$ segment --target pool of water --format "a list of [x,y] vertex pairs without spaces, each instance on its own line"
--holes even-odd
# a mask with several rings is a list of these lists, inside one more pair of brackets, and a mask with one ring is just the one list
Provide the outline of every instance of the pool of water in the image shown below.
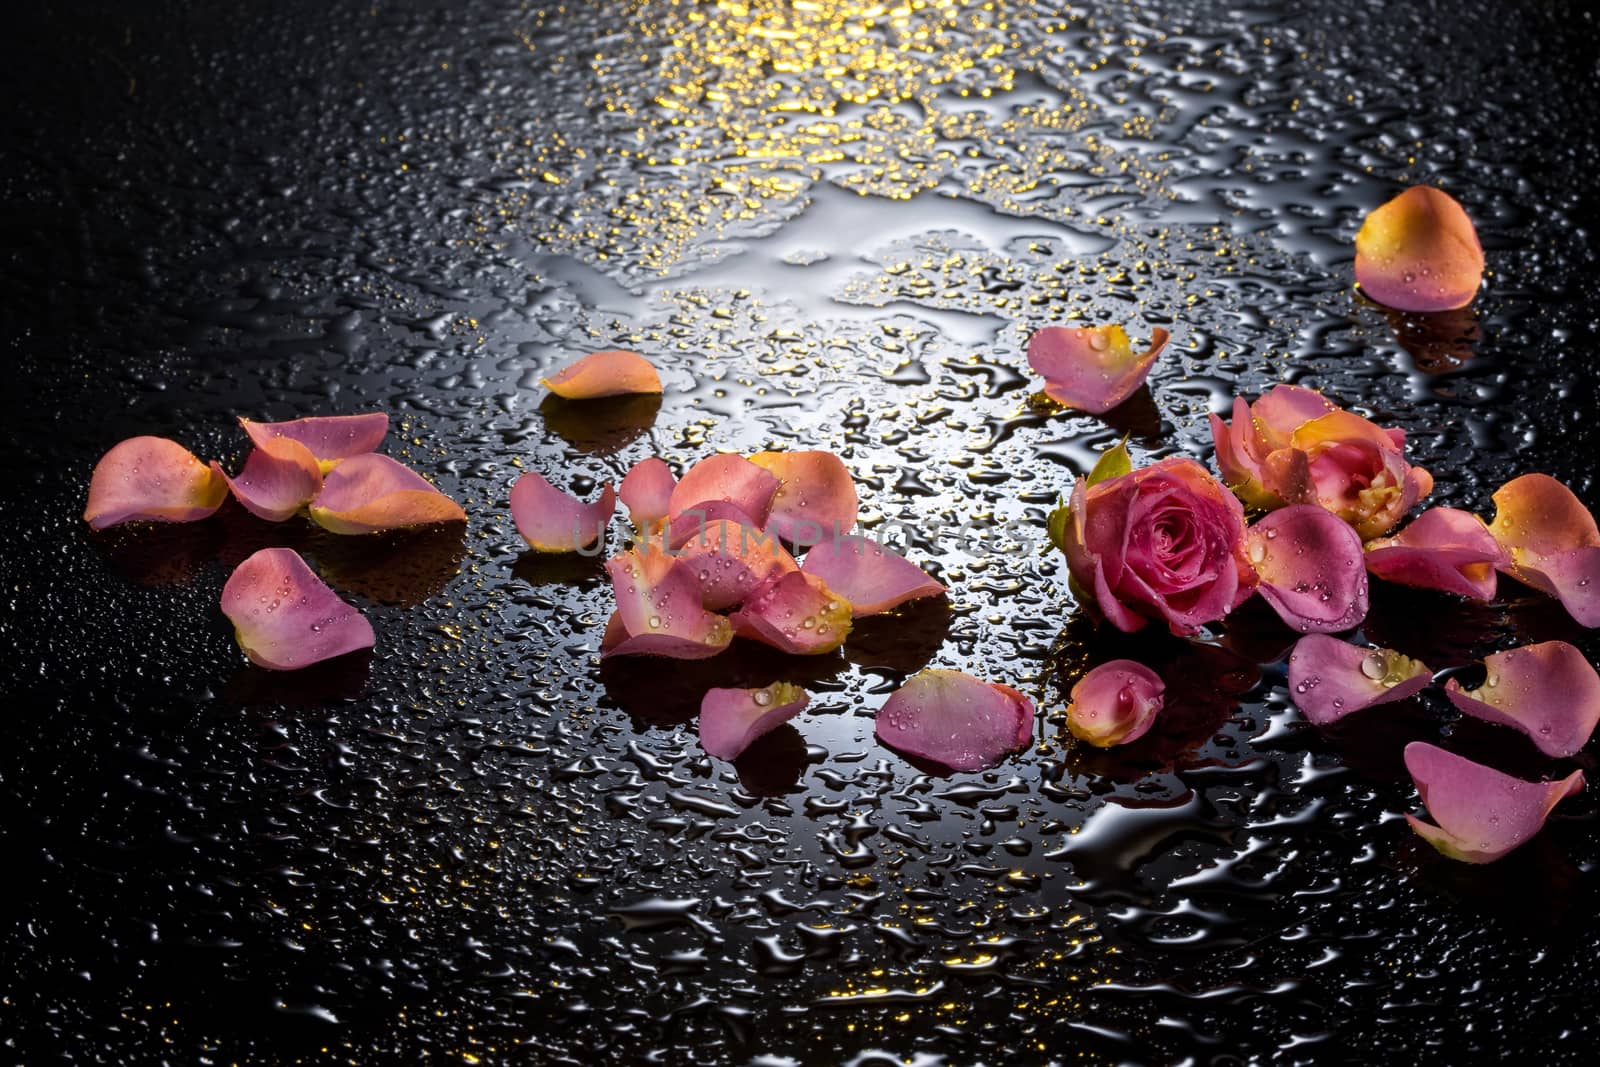
[[[1592,350],[1596,25],[1573,5],[1327,5],[740,2],[269,5],[66,5],[19,15],[5,85],[15,124],[0,177],[0,338],[10,370],[1,773],[13,906],[0,940],[0,1041],[28,1062],[419,1062],[913,1063],[1287,1060],[1505,1054],[1570,1059],[1594,1028],[1596,802],[1575,797],[1535,843],[1487,869],[1443,862],[1398,817],[1415,806],[1399,750],[1427,738],[1534,777],[1548,769],[1529,744],[1423,699],[1321,733],[1290,705],[1282,661],[1294,636],[1267,613],[1246,609],[1198,645],[1098,633],[1075,606],[1041,523],[1061,492],[1124,434],[1138,461],[1176,453],[1212,460],[1206,415],[1280,381],[1301,382],[1407,432],[1443,503],[1484,512],[1504,479],[1542,469],[1597,504]],[[530,468],[583,495],[652,454],[681,467],[713,450],[832,449],[857,476],[868,527],[891,526],[951,595],[860,626],[839,654],[798,661],[748,648],[701,664],[598,661],[611,593],[598,561],[528,554],[504,506],[511,481]],[[232,421],[371,409],[396,420],[387,450],[433,478],[469,512],[466,530],[367,540],[261,523],[231,505],[205,524],[92,535],[78,517],[94,460],[125,435],[161,433],[235,466],[246,447]],[[1416,181],[1445,186],[1477,220],[1491,274],[1471,310],[1424,319],[1367,304],[1351,287],[1351,239],[1365,212]],[[378,650],[287,677],[245,667],[215,602],[231,565],[266,544],[296,547],[374,620]],[[986,773],[937,775],[874,742],[873,711],[906,676],[931,664],[1021,687],[1042,709],[1034,747]],[[1493,606],[1379,587],[1363,636],[1441,667],[1554,636],[1600,650],[1554,603],[1509,584]],[[1174,332],[1148,390],[1104,419],[1040,409],[1022,351],[1031,330],[1071,319]],[[1064,687],[1088,661],[1131,650],[1186,683],[1158,737],[1124,751],[1084,751],[1064,733]],[[808,710],[733,767],[700,751],[693,721],[704,688],[784,678],[813,694]],[[537,379],[578,351],[636,348],[662,368],[664,396],[579,407],[545,399]],[[1001,531],[985,542],[943,536],[971,521]]]

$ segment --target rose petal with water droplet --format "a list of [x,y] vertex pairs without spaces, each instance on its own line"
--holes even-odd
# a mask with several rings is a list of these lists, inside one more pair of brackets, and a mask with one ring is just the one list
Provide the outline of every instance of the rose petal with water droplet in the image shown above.
[[719,454],[701,460],[689,469],[671,492],[669,500],[669,520],[718,502],[731,505],[758,527],[766,527],[773,499],[781,483],[775,475],[741,456],[730,454]]
[[1161,678],[1149,668],[1133,660],[1119,659],[1100,664],[1084,675],[1072,688],[1067,711],[1067,726],[1074,736],[1098,747],[1107,747],[1132,742],[1145,734],[1154,723],[1163,706],[1166,687]]
[[1170,336],[1167,330],[1154,327],[1149,349],[1136,354],[1122,325],[1095,327],[1045,327],[1035,332],[1028,341],[1027,356],[1030,367],[1045,379],[1044,393],[1062,406],[1101,415],[1124,402],[1143,385]]
[[1489,529],[1506,554],[1499,568],[1524,584],[1558,598],[1573,618],[1586,627],[1600,626],[1600,534],[1593,516],[1571,490],[1557,480],[1543,474],[1525,474],[1505,484],[1492,496],[1498,511]]
[[718,758],[730,761],[736,760],[756,739],[791,719],[806,707],[809,697],[801,688],[780,680],[764,688],[710,688],[702,699],[698,728],[700,742],[706,752]]
[[389,425],[389,416],[381,411],[341,416],[319,416],[279,422],[258,422],[241,417],[239,423],[256,447],[261,448],[274,439],[288,439],[305,446],[315,458],[324,473],[340,460],[372,452],[382,443]]
[[1425,742],[1413,742],[1405,747],[1405,763],[1427,811],[1438,825],[1431,825],[1410,814],[1405,817],[1413,829],[1445,856],[1472,864],[1495,861],[1538,835],[1551,811],[1561,800],[1582,790],[1586,779],[1579,770],[1558,781],[1530,782],[1515,778]]
[[730,617],[736,633],[791,654],[814,655],[830,652],[839,647],[851,629],[851,609],[844,597],[830,589],[821,579],[798,570],[774,577],[750,595],[739,610]]
[[598,500],[586,503],[558,489],[536,471],[527,471],[513,484],[510,494],[510,510],[514,523],[526,542],[537,552],[568,552],[589,548],[603,537],[615,511],[616,494],[610,483],[603,484]]
[[1032,741],[1035,716],[1034,704],[1017,690],[1001,684],[988,683],[957,670],[926,669],[906,681],[877,711],[874,732],[880,741],[897,751],[960,771],[976,771],[995,766],[1008,755],[1026,749]]
[[319,525],[335,534],[363,534],[447,522],[464,522],[466,517],[461,508],[420,475],[399,462],[381,454],[369,453],[344,459],[325,475],[322,488],[310,504],[309,515]]
[[1408,189],[1368,214],[1356,236],[1355,278],[1364,293],[1377,302],[1403,311],[1434,312],[1463,307],[1472,301],[1482,281],[1486,261],[1474,226],[1461,204],[1440,189],[1418,185]]
[[636,550],[622,553],[607,562],[617,603],[616,617],[624,636],[619,639],[615,627],[609,627],[602,643],[602,658],[621,655],[650,655],[683,659],[704,659],[723,651],[731,642],[734,633],[728,620],[702,607],[699,584],[687,564],[659,552],[640,553]]
[[772,498],[766,528],[775,532],[792,551],[815,544],[825,539],[847,535],[854,527],[858,517],[859,499],[849,471],[838,457],[830,452],[813,450],[790,452],[763,452],[752,455],[749,461],[773,474],[778,480],[778,487]]
[[268,548],[256,552],[239,564],[225,584],[221,596],[221,608],[235,628],[235,636],[242,650],[253,663],[270,670],[294,670],[375,644],[373,628],[355,607],[342,600],[312,572],[298,553],[286,548]]
[[1454,678],[1445,684],[1446,695],[1463,714],[1512,727],[1526,734],[1542,753],[1559,759],[1574,755],[1586,745],[1600,720],[1600,677],[1579,649],[1559,639],[1498,652],[1485,658],[1486,681],[1476,689],[1464,690]]
[[662,393],[662,385],[656,368],[643,356],[632,351],[612,350],[588,354],[540,381],[556,395],[569,400],[593,399],[631,394]]
[[1502,562],[1505,554],[1483,521],[1472,513],[1446,507],[1429,508],[1392,537],[1371,541],[1365,547],[1365,566],[1371,574],[1398,584],[1441,591],[1483,601],[1493,600],[1497,588],[1496,566]]
[[891,610],[911,600],[944,594],[947,588],[899,554],[863,536],[848,536],[820,542],[807,552],[800,569],[820,578],[834,591],[846,598],[856,618]]
[[1396,701],[1415,695],[1431,683],[1432,671],[1425,665],[1391,650],[1357,646],[1323,634],[1309,634],[1298,641],[1288,658],[1288,695],[1309,721],[1320,726],[1329,725],[1354,712],[1380,704]]
[[669,511],[671,495],[678,481],[669,466],[660,458],[650,457],[635,463],[623,478],[617,494],[629,511],[630,519],[640,532],[648,531],[666,517]]
[[83,519],[95,530],[133,521],[176,523],[197,521],[212,515],[227,497],[227,480],[218,466],[204,463],[175,441],[155,436],[139,436],[119,442],[99,460],[92,475]]
[[284,522],[309,503],[322,488],[323,476],[319,462],[310,449],[293,438],[286,436],[266,439],[251,451],[238,477],[227,477],[228,486],[234,497],[244,508],[258,517],[271,522]]
[[695,575],[700,585],[703,606],[711,610],[721,610],[739,605],[774,578],[800,569],[793,558],[772,533],[738,521],[717,520],[707,523],[697,536],[675,548],[675,553]]
[[1294,505],[1269,513],[1248,530],[1247,554],[1259,578],[1258,590],[1286,624],[1302,633],[1328,633],[1352,629],[1364,620],[1368,609],[1368,582],[1362,562],[1362,545],[1356,532],[1344,521],[1315,505]]

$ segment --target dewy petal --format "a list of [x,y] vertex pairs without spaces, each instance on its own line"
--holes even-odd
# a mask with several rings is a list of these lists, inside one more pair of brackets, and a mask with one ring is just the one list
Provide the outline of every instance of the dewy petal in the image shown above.
[[1067,711],[1067,726],[1074,736],[1098,747],[1108,747],[1136,740],[1147,732],[1163,707],[1165,684],[1155,672],[1135,661],[1122,659],[1101,664],[1092,669],[1073,686]]
[[1316,390],[1300,386],[1279,384],[1258,398],[1250,407],[1251,416],[1257,430],[1261,435],[1267,450],[1273,451],[1286,447],[1296,429],[1308,422],[1338,410],[1338,406]]
[[301,443],[310,451],[325,472],[340,460],[375,451],[386,435],[390,418],[381,411],[343,416],[319,416],[281,422],[257,422],[241,417],[239,423],[257,448],[263,448],[269,441],[284,438]]
[[1479,516],[1455,508],[1435,507],[1427,510],[1393,536],[1368,542],[1365,549],[1366,568],[1372,574],[1394,583],[1446,592],[1483,601],[1492,601],[1496,592],[1496,566],[1502,561],[1503,551]]
[[1310,722],[1323,727],[1363,708],[1408,698],[1430,685],[1432,673],[1427,666],[1391,650],[1356,646],[1326,635],[1310,634],[1298,640],[1287,662],[1290,697]]
[[771,579],[748,597],[742,607],[728,619],[738,634],[792,654],[814,655],[830,652],[839,647],[851,629],[851,610],[848,601],[833,591],[820,579],[798,570]]
[[1266,445],[1255,425],[1248,404],[1240,397],[1235,397],[1231,423],[1225,423],[1215,414],[1208,415],[1219,470],[1227,486],[1251,507],[1266,508],[1279,506],[1284,502],[1265,488],[1266,472],[1264,468]]
[[1035,712],[1033,702],[1011,687],[985,682],[956,670],[926,669],[905,682],[878,710],[874,730],[879,740],[898,751],[960,771],[978,771],[994,766],[1009,754],[1026,749],[1032,741]]
[[779,485],[772,498],[767,528],[774,531],[792,549],[812,545],[826,538],[843,536],[853,529],[857,520],[859,500],[849,471],[837,456],[827,451],[812,450],[792,452],[762,452],[749,457],[752,463],[770,472],[778,479]]
[[1438,825],[1430,825],[1411,815],[1405,816],[1414,830],[1445,856],[1474,864],[1495,861],[1534,837],[1541,830],[1551,810],[1564,798],[1577,793],[1585,786],[1582,771],[1575,771],[1562,780],[1547,782],[1526,782],[1421,741],[1406,745],[1404,759],[1425,807]]
[[1593,515],[1565,485],[1544,474],[1527,474],[1506,483],[1492,496],[1498,511],[1489,529],[1506,554],[1499,568],[1528,585],[1559,598],[1573,618],[1586,627],[1600,626],[1600,534]]
[[631,394],[662,393],[662,385],[655,367],[643,356],[630,351],[613,350],[594,353],[583,357],[540,382],[555,394],[569,400],[593,399]]
[[341,599],[311,571],[299,554],[285,547],[259,550],[240,563],[223,587],[220,608],[234,626],[236,639],[247,657],[258,666],[273,670],[294,670],[362,648],[373,648],[375,639],[372,627],[356,608]]
[[1558,758],[1573,756],[1586,745],[1600,719],[1600,677],[1579,649],[1558,639],[1496,653],[1483,660],[1488,673],[1482,686],[1467,691],[1453,678],[1444,686],[1449,699],[1463,714],[1515,728],[1526,734],[1543,754]]
[[602,649],[602,658],[617,655],[651,655],[685,659],[708,658],[726,649],[734,635],[728,620],[702,607],[699,584],[687,564],[658,553],[646,556],[632,551],[620,554],[607,562],[617,601],[617,615],[626,638],[617,642],[610,626]]
[[568,552],[589,548],[603,537],[615,510],[616,494],[609,482],[605,484],[598,499],[592,503],[585,503],[558,489],[536,471],[528,471],[520,476],[510,490],[510,511],[518,531],[533,549],[540,552]]
[[84,519],[96,531],[129,521],[168,522],[190,522],[208,517],[218,509],[227,495],[227,480],[218,467],[204,463],[177,442],[154,436],[139,436],[122,441],[106,453],[97,464],[92,475]]
[[944,594],[947,588],[905,558],[866,537],[848,536],[820,542],[807,552],[800,569],[821,579],[849,602],[853,615],[858,618],[890,610],[911,600]]
[[756,739],[791,719],[807,706],[808,694],[797,686],[781,681],[759,689],[729,688],[711,688],[702,699],[698,727],[701,745],[709,755],[729,761],[736,760]]
[[1294,505],[1269,513],[1248,530],[1248,555],[1260,580],[1259,591],[1286,624],[1303,633],[1329,633],[1352,629],[1365,619],[1368,608],[1368,582],[1362,560],[1362,545],[1355,531],[1345,521],[1314,505]]
[[464,521],[466,517],[461,508],[424,478],[397,461],[376,452],[344,459],[325,475],[322,489],[312,501],[309,510],[312,520],[329,531],[338,534],[361,534],[436,523]]
[[715,520],[706,523],[696,536],[676,547],[674,553],[695,575],[700,585],[703,606],[711,610],[719,610],[740,604],[774,578],[798,570],[798,565],[773,534],[739,521]]
[[689,469],[671,492],[669,500],[669,517],[673,518],[714,502],[726,503],[736,508],[758,526],[766,526],[774,497],[781,483],[775,475],[741,456],[729,454],[718,454],[702,460]]
[[630,519],[640,531],[647,531],[668,515],[671,494],[678,481],[669,467],[661,458],[651,457],[634,463],[622,480],[618,494],[629,511]]
[[1150,347],[1142,354],[1135,354],[1122,325],[1099,327],[1046,327],[1034,333],[1027,344],[1027,358],[1032,369],[1046,379],[1044,393],[1060,405],[1101,415],[1127,400],[1145,381],[1170,335],[1164,328],[1153,328]]
[[291,437],[266,438],[251,451],[238,477],[227,477],[228,486],[236,500],[247,510],[258,517],[271,522],[284,522],[310,502],[322,488],[323,476],[317,459],[310,449]]
[[1369,214],[1355,238],[1355,277],[1363,292],[1375,301],[1403,311],[1432,312],[1464,307],[1472,301],[1481,282],[1486,262],[1473,223],[1459,203],[1443,191],[1427,186],[1413,186]]

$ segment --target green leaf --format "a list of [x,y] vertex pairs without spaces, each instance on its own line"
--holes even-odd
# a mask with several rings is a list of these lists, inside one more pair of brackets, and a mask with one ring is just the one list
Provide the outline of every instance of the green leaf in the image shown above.
[[1060,551],[1065,552],[1066,531],[1071,520],[1071,508],[1066,503],[1062,502],[1047,515],[1047,531],[1050,541]]
[[1114,447],[1101,454],[1087,478],[1087,483],[1090,487],[1102,481],[1129,473],[1132,469],[1131,457],[1126,447],[1128,437],[1126,436]]

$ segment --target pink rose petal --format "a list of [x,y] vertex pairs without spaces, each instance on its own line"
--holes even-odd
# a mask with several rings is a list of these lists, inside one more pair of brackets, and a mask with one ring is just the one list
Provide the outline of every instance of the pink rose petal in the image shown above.
[[738,521],[717,520],[707,523],[698,536],[677,547],[675,554],[695,575],[700,585],[703,606],[711,610],[720,610],[740,604],[773,579],[798,570],[798,565],[772,534]]
[[1486,262],[1473,223],[1459,202],[1440,190],[1427,186],[1413,186],[1368,214],[1356,238],[1355,277],[1363,292],[1375,301],[1403,311],[1434,312],[1463,307],[1472,301],[1481,282]]
[[1547,782],[1526,782],[1424,742],[1407,744],[1403,758],[1422,800],[1437,827],[1408,814],[1406,818],[1413,829],[1446,857],[1470,863],[1491,863],[1532,839],[1542,828],[1552,809],[1563,799],[1580,791],[1585,783],[1582,771],[1575,771],[1562,780]]
[[325,471],[338,461],[374,451],[386,436],[390,418],[380,411],[355,415],[310,417],[281,422],[257,422],[241,417],[238,421],[257,449],[276,439],[286,439],[298,442],[308,449]]
[[1427,510],[1393,536],[1368,542],[1364,553],[1368,572],[1394,583],[1446,592],[1483,601],[1493,600],[1497,589],[1496,566],[1504,557],[1501,549],[1483,521],[1471,513],[1448,507],[1435,507]]
[[1046,379],[1044,393],[1060,405],[1101,415],[1124,402],[1143,385],[1170,335],[1164,328],[1153,328],[1150,347],[1142,354],[1135,354],[1123,326],[1116,325],[1101,327],[1046,327],[1034,333],[1027,344],[1027,357],[1031,368]]
[[1132,660],[1120,659],[1101,664],[1092,669],[1073,686],[1067,711],[1068,728],[1074,736],[1098,747],[1108,747],[1137,740],[1149,730],[1163,706],[1166,686],[1159,676],[1147,667]]
[[1558,598],[1575,620],[1587,627],[1600,626],[1600,534],[1593,515],[1565,485],[1544,474],[1527,474],[1506,483],[1492,496],[1498,510],[1489,530],[1507,554],[1499,568],[1525,584]]
[[821,579],[849,602],[853,616],[859,618],[890,610],[914,599],[942,595],[947,588],[905,558],[866,537],[853,535],[821,541],[807,552],[800,569]]
[[663,527],[660,539],[673,549],[678,549],[703,536],[720,522],[730,522],[753,531],[749,536],[754,540],[759,533],[760,539],[776,542],[777,536],[766,531],[740,507],[725,501],[708,501],[690,508],[676,516]]
[[1258,398],[1250,408],[1252,422],[1259,433],[1266,451],[1275,451],[1289,446],[1294,432],[1306,423],[1338,410],[1338,406],[1316,390],[1300,386],[1279,384]]
[[736,508],[758,526],[765,527],[770,512],[773,498],[780,485],[779,479],[770,472],[740,456],[720,453],[702,460],[689,469],[673,489],[669,499],[669,518],[674,518],[716,502],[723,502]]
[[851,628],[850,604],[820,579],[800,571],[793,571],[771,579],[747,598],[740,610],[729,617],[736,633],[791,654],[814,655],[830,652],[842,645]]
[[708,754],[727,761],[734,761],[758,738],[791,719],[807,706],[809,696],[799,687],[780,681],[760,689],[714,688],[707,691],[702,701],[698,726],[701,745]]
[[602,539],[615,511],[616,494],[609,482],[604,485],[597,501],[587,504],[556,488],[537,471],[527,471],[513,484],[510,494],[510,510],[518,531],[533,549],[540,552],[570,552],[588,548]]
[[238,476],[226,478],[234,498],[247,510],[265,521],[280,522],[287,520],[313,499],[322,487],[323,475],[317,459],[307,447],[291,437],[267,438],[252,450]]
[[308,512],[315,523],[336,534],[362,534],[446,522],[464,522],[466,517],[461,508],[420,475],[395,460],[380,454],[368,453],[344,459],[325,475],[322,489],[312,501]]
[[1269,513],[1248,530],[1248,556],[1260,580],[1258,590],[1286,624],[1302,633],[1328,633],[1352,629],[1364,620],[1368,609],[1368,582],[1362,562],[1362,545],[1355,531],[1344,521],[1315,505],[1294,505]]
[[635,352],[614,350],[594,353],[581,358],[541,382],[556,395],[571,400],[592,399],[631,394],[662,393],[662,385],[655,367],[644,357]]
[[357,609],[341,599],[311,571],[299,554],[283,547],[259,550],[239,564],[225,584],[221,596],[221,609],[235,627],[235,636],[242,650],[254,664],[272,670],[294,670],[375,644],[373,628]]
[[607,562],[617,601],[617,615],[626,638],[619,641],[610,626],[602,643],[602,658],[619,655],[650,655],[684,659],[701,659],[716,655],[730,645],[734,633],[728,620],[701,607],[699,582],[686,564],[659,553],[645,554],[632,551],[620,554]]
[[1572,756],[1586,745],[1600,719],[1600,677],[1579,649],[1558,639],[1496,653],[1483,660],[1488,672],[1484,684],[1475,690],[1464,690],[1454,678],[1444,686],[1449,699],[1464,714],[1511,727],[1525,733],[1542,753],[1557,758]]
[[97,464],[92,475],[84,519],[95,531],[130,521],[174,523],[198,521],[214,513],[227,496],[227,480],[216,464],[206,465],[176,441],[152,436],[139,436],[122,441],[106,453]]
[[878,710],[874,730],[879,740],[895,750],[959,771],[976,771],[995,766],[1009,754],[1027,749],[1032,740],[1035,712],[1033,702],[1011,687],[985,682],[956,670],[926,669],[906,681]]
[[634,464],[622,480],[618,494],[629,511],[630,519],[640,532],[648,531],[668,515],[672,491],[678,483],[669,466],[660,458],[650,457]]
[[761,452],[750,457],[750,461],[777,477],[779,485],[773,497],[766,527],[777,534],[791,550],[814,544],[828,537],[843,536],[853,529],[857,520],[859,500],[851,475],[840,459],[830,452],[813,450],[794,452]]
[[1325,727],[1356,711],[1376,705],[1401,700],[1418,693],[1430,684],[1432,673],[1427,666],[1391,650],[1360,647],[1319,633],[1301,637],[1290,654],[1288,666],[1289,696],[1311,723]]

